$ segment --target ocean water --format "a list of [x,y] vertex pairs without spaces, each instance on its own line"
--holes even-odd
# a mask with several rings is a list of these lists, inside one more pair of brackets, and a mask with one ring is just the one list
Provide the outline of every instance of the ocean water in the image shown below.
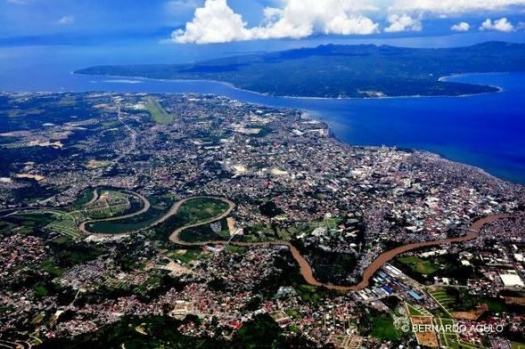
[[[161,81],[137,79],[73,75],[71,71],[90,65],[146,62],[164,63],[169,60],[160,58],[162,52],[152,52],[134,57],[127,55],[112,55],[112,50],[69,47],[27,48],[0,52],[0,91],[48,91],[52,92],[71,91],[102,91],[168,93],[208,93],[222,95],[245,102],[278,107],[297,108],[328,123],[337,138],[352,145],[384,145],[427,150],[438,153],[449,159],[477,166],[500,178],[525,184],[525,73],[471,74],[446,78],[453,81],[495,85],[504,89],[499,93],[460,97],[439,97],[367,99],[311,99],[271,97],[236,89],[223,83],[202,81]],[[178,60],[186,60],[185,55]]]

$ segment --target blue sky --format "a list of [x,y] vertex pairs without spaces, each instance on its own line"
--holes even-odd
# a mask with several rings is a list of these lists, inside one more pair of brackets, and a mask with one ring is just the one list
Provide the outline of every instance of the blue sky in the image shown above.
[[503,38],[507,35],[510,40],[522,40],[525,36],[525,0],[291,0],[0,0],[0,45],[59,44],[63,43],[74,44],[93,43],[105,41],[146,40],[160,44],[199,44],[286,39],[304,39],[326,36],[385,38],[404,36],[409,37],[439,36],[467,34],[485,35],[489,38],[498,33]]

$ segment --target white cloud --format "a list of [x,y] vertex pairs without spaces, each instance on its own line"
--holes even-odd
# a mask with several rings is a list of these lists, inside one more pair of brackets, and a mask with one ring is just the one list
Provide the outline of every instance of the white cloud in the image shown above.
[[258,39],[285,38],[303,38],[317,33],[345,35],[356,34],[371,34],[379,31],[379,26],[369,18],[359,12],[364,11],[375,11],[375,7],[352,0],[326,0],[322,2],[315,0],[285,0],[283,8],[268,7],[264,9],[264,19],[262,25],[249,28],[241,16],[233,11],[225,0],[206,0],[204,6],[196,10],[192,21],[186,24],[185,30],[177,30],[171,35],[174,41],[180,43],[220,43],[225,42]]
[[408,12],[428,12],[438,14],[455,14],[476,11],[488,11],[501,10],[512,6],[521,5],[525,5],[525,0],[439,0],[395,0],[390,8],[391,11]]
[[506,33],[515,31],[515,29],[513,25],[507,20],[508,19],[504,17],[500,19],[492,21],[491,19],[486,19],[482,24],[479,29],[479,30],[484,31],[489,31],[491,30],[493,31],[508,32]]
[[59,25],[70,25],[74,23],[75,21],[75,17],[72,15],[67,15],[69,16],[65,16],[56,21],[55,23]]
[[172,33],[172,38],[179,43],[221,43],[242,40],[250,40],[252,36],[241,16],[237,14],[230,8],[225,0],[206,0],[204,6],[196,9],[193,20],[186,24],[185,30],[178,30]]
[[470,24],[466,22],[460,22],[460,23],[453,25],[451,28],[452,31],[462,32],[466,32],[470,30]]
[[256,32],[264,32],[271,37],[303,37],[316,33],[350,35],[351,34],[370,34],[378,32],[378,25],[362,13],[364,12],[377,10],[377,8],[363,1],[345,0],[327,0],[323,1],[313,0],[285,0],[284,8],[265,8],[265,26],[256,28]]
[[[303,38],[311,35],[320,34],[351,35],[380,33],[378,21],[386,18],[388,22],[384,32],[421,31],[423,27],[422,20],[429,18],[452,18],[465,14],[474,14],[496,12],[500,14],[510,10],[525,9],[525,0],[322,0],[266,0],[262,3],[272,3],[259,14],[262,19],[259,25],[248,25],[241,15],[230,7],[227,0],[169,0],[166,5],[169,12],[184,22],[193,14],[193,18],[186,23],[185,28],[172,33],[172,41],[180,43],[220,43],[233,41],[284,38]],[[495,21],[482,30],[508,30],[508,24]],[[455,31],[467,31],[471,29],[469,23],[461,22],[450,28]],[[254,22],[254,16],[250,13],[250,23]],[[239,9],[247,7],[238,5]],[[14,1],[29,1],[27,0],[10,0]]]
[[422,31],[422,25],[420,20],[412,17],[408,15],[404,14],[403,15],[393,14],[388,17],[388,22],[391,24],[383,30],[386,32],[393,32],[414,31]]

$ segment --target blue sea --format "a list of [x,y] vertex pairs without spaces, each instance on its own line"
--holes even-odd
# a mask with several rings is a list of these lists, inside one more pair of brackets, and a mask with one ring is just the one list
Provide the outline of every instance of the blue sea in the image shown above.
[[[313,117],[327,122],[338,139],[353,145],[383,145],[426,150],[438,153],[449,159],[477,166],[502,179],[525,184],[525,73],[475,74],[447,77],[452,81],[494,85],[503,89],[498,93],[460,97],[418,97],[374,99],[310,99],[271,97],[236,89],[223,83],[200,81],[166,81],[74,75],[73,70],[98,64],[141,63],[160,63],[189,61],[212,55],[213,48],[199,48],[197,53],[182,52],[177,56],[166,57],[166,48],[145,52],[119,47],[96,48],[60,46],[56,47],[20,47],[0,50],[0,91],[47,91],[51,92],[82,91],[148,92],[153,93],[209,93],[226,96],[240,101],[278,107],[297,108],[305,111]],[[227,55],[226,51],[218,55]]]

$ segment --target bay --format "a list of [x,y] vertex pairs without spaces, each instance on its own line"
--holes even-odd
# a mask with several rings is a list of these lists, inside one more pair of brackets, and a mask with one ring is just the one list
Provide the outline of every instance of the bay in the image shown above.
[[24,92],[74,92],[97,91],[165,93],[202,93],[222,95],[244,102],[270,106],[300,109],[328,124],[337,138],[352,145],[375,146],[383,145],[425,150],[437,153],[449,159],[477,166],[500,178],[525,184],[525,73],[472,74],[450,77],[446,80],[453,81],[494,85],[503,88],[500,93],[460,97],[419,97],[368,99],[308,99],[264,96],[256,93],[240,90],[223,83],[206,81],[165,81],[97,76],[86,76],[71,74],[72,70],[99,63],[94,57],[83,55],[83,51],[76,52],[66,46],[63,57],[60,51],[46,51],[44,47],[38,60],[19,52],[24,59],[9,59],[9,66],[3,65],[0,69],[0,91]]

